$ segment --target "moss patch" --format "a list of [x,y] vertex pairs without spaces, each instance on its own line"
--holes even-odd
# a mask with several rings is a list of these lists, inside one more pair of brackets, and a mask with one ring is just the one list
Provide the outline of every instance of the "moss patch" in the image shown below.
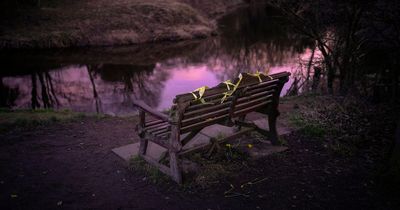
[[[64,110],[58,111],[49,109],[27,110],[20,110],[0,109],[0,132],[3,132],[13,128],[27,128],[42,125],[46,125],[57,122],[63,122],[82,118],[86,116],[84,113],[79,113],[68,110]],[[98,117],[104,117],[99,115]]]

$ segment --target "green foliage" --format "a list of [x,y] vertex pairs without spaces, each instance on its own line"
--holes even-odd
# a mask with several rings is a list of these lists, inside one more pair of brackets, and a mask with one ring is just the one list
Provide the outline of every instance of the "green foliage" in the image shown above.
[[31,128],[38,126],[48,125],[54,123],[62,122],[71,121],[82,118],[86,116],[84,113],[78,113],[67,110],[62,110],[58,111],[50,109],[25,110],[20,110],[0,109],[0,132],[4,132],[11,129],[16,128],[20,129]]
[[398,107],[388,104],[371,104],[357,97],[350,95],[345,97],[323,96],[304,96],[292,97],[285,99],[287,103],[295,102],[295,107],[288,117],[290,123],[295,127],[299,129],[299,132],[313,139],[323,140],[324,144],[336,154],[343,156],[348,156],[355,155],[359,149],[371,147],[380,142],[389,136],[393,136],[392,130],[395,125]]

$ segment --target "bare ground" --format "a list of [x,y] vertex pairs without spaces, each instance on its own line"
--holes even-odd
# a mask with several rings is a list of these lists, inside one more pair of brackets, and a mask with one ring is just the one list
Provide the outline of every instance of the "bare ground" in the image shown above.
[[[54,209],[58,208],[73,209],[278,209],[298,208],[303,209],[398,209],[399,205],[398,194],[386,192],[381,186],[381,178],[378,172],[384,161],[382,157],[387,148],[378,149],[371,154],[371,150],[359,151],[359,155],[347,156],[337,155],[322,142],[301,132],[297,132],[285,137],[289,151],[250,162],[237,173],[220,179],[219,183],[206,188],[179,187],[172,182],[152,183],[143,172],[128,169],[124,163],[110,151],[113,148],[137,141],[137,137],[134,131],[135,120],[109,117],[105,118],[87,117],[75,121],[55,123],[47,126],[40,126],[33,129],[12,129],[0,135],[0,209]],[[263,180],[252,184],[248,183],[255,180]],[[230,190],[229,197],[224,193]]]

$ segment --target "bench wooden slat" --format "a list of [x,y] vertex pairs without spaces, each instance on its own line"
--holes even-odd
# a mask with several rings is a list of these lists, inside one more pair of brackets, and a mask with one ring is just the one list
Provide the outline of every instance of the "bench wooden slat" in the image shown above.
[[279,82],[279,79],[276,79],[272,80],[259,83],[254,85],[248,86],[248,90],[251,90],[261,88],[270,86],[275,85]]
[[247,108],[238,110],[234,112],[234,117],[237,117],[242,115],[245,114],[252,112],[258,109],[259,108],[260,108],[269,104],[273,101],[271,100],[261,103],[258,104]]
[[244,102],[242,101],[247,101],[262,97],[266,96],[267,95],[274,95],[272,94],[276,91],[274,90],[267,90],[267,91],[256,93],[258,94],[246,94],[245,96],[241,97],[238,98],[237,103]]
[[181,134],[186,133],[190,131],[195,130],[197,129],[206,127],[213,124],[216,124],[217,122],[227,118],[229,115],[230,114],[225,114],[223,115],[218,117],[212,118],[212,119],[197,123],[186,126],[181,128]]
[[201,115],[205,113],[208,113],[218,109],[223,108],[230,106],[231,103],[229,102],[225,102],[225,103],[213,105],[214,106],[209,106],[204,108],[200,108],[196,110],[190,111],[184,113],[184,118],[182,119],[192,118],[190,117]]
[[161,136],[159,135],[162,134],[169,132],[167,131],[170,131],[169,127],[167,128],[166,128],[153,132],[150,133],[157,136]]
[[168,130],[170,126],[168,123],[167,125],[159,126],[161,127],[154,128],[150,130],[145,130],[145,131],[153,134],[158,133],[158,131],[164,130]]
[[188,125],[203,121],[205,121],[211,118],[217,117],[222,115],[227,114],[229,113],[230,107],[225,107],[227,108],[220,109],[216,111],[210,112],[202,115],[196,116],[195,117],[182,120],[181,125],[183,127],[188,126]]
[[[192,105],[191,105],[185,110],[188,111],[192,111],[203,108],[215,106],[215,105],[220,104],[222,97],[222,96],[220,97],[210,101],[208,100],[206,100],[207,103],[205,104],[199,103]],[[224,103],[231,103],[229,102],[233,99],[229,97]]]
[[266,95],[268,96],[258,98],[254,100],[252,100],[245,102],[240,103],[235,106],[234,111],[235,112],[239,110],[241,110],[248,107],[256,106],[257,104],[261,104],[266,101],[268,101],[272,99],[273,95]]
[[150,126],[146,126],[144,129],[145,131],[149,131],[150,132],[158,129],[164,127],[169,126],[169,123],[167,122],[163,122],[165,123],[161,123]]

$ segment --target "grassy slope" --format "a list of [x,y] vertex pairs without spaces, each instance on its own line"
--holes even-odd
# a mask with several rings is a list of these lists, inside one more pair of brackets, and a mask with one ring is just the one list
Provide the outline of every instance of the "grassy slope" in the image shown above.
[[19,128],[23,129],[33,127],[40,125],[45,125],[57,122],[62,122],[81,118],[86,115],[83,113],[78,113],[66,110],[61,111],[47,110],[16,110],[0,109],[0,133],[1,133],[14,128]]
[[[197,1],[159,0],[84,0],[67,2],[49,7],[44,6],[40,9],[20,11],[18,16],[3,18],[0,22],[0,48],[42,48],[84,46],[117,45],[140,43],[157,41],[189,39],[208,36],[217,28],[211,17],[217,13],[211,11],[222,11],[220,3],[215,3],[215,10],[210,9],[213,1],[209,0],[195,3]],[[236,4],[237,0],[230,4]],[[188,3],[193,3],[191,7]]]

